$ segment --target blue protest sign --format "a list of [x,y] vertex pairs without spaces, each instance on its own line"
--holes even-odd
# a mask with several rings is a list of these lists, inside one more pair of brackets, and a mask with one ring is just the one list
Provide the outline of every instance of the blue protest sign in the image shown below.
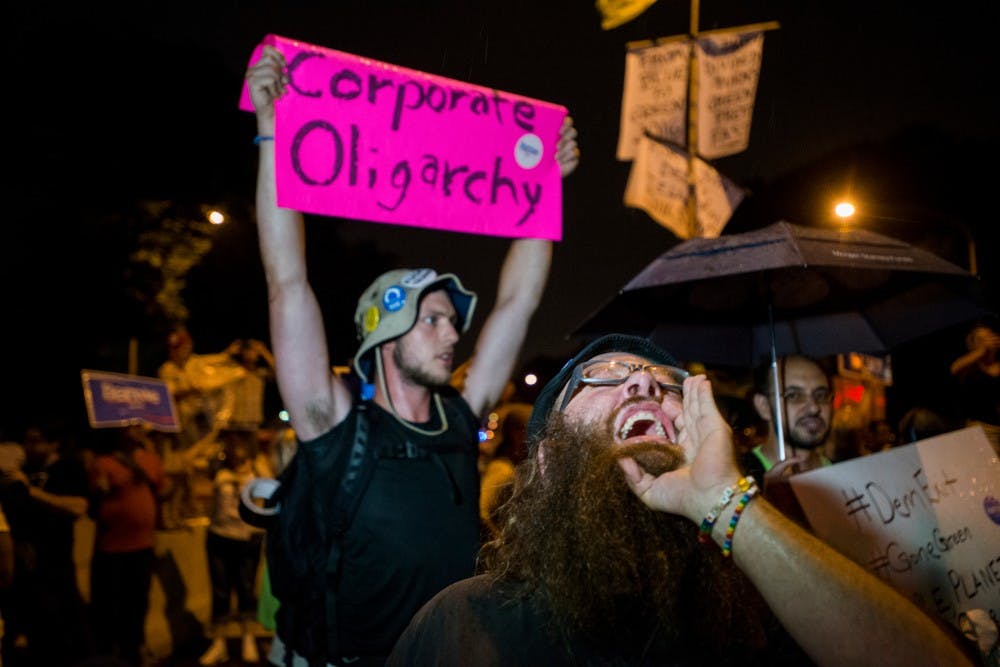
[[179,431],[179,423],[173,398],[165,382],[155,378],[87,370],[82,370],[81,375],[90,425],[95,428],[105,428],[144,424],[155,430],[174,432]]

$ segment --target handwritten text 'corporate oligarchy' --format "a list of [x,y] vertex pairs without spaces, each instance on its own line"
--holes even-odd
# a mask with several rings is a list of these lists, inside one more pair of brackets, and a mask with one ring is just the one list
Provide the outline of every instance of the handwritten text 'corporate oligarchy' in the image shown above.
[[566,109],[557,105],[330,50],[277,38],[276,44],[286,56],[287,92],[276,105],[276,130],[280,204],[314,212],[388,222],[501,235],[559,238],[561,226],[561,184],[553,152]]

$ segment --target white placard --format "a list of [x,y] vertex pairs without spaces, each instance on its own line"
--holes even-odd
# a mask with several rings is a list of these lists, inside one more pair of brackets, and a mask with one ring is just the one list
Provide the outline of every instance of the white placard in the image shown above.
[[956,627],[958,614],[969,609],[985,609],[996,622],[1000,615],[1000,461],[980,427],[973,427],[793,476],[790,483],[816,535]]
[[687,40],[631,50],[626,55],[626,62],[617,159],[624,161],[635,159],[639,141],[646,132],[653,136],[685,147],[687,136],[687,109],[691,44]]
[[[626,205],[644,210],[655,220],[683,240],[693,235],[688,225],[688,202],[690,189],[688,185],[688,155],[682,151],[644,136],[640,138],[625,192],[624,201]],[[704,161],[695,158],[694,170],[697,228],[694,235],[707,238],[718,237],[734,211],[745,196],[744,190]]]
[[744,33],[701,38],[698,43],[698,153],[702,158],[711,159],[731,155],[745,150],[748,145],[763,49],[763,33]]

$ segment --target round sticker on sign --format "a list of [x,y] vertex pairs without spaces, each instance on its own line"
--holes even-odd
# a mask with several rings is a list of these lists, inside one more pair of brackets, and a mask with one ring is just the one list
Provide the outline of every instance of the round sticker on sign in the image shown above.
[[514,154],[515,160],[519,166],[525,169],[531,169],[537,166],[541,161],[544,153],[542,141],[537,135],[529,133],[521,136],[516,143]]
[[992,496],[987,496],[983,502],[984,509],[987,516],[996,524],[1000,524],[1000,502]]

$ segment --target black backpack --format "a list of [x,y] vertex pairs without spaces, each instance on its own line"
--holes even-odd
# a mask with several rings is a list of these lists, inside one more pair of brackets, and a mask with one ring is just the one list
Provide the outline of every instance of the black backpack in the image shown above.
[[335,589],[340,563],[340,538],[349,526],[375,469],[376,453],[368,443],[369,422],[366,403],[361,401],[349,419],[355,419],[353,444],[350,448],[330,447],[327,441],[316,447],[301,443],[289,464],[278,477],[280,484],[267,500],[264,507],[271,513],[266,516],[248,507],[248,497],[241,504],[241,516],[249,523],[266,529],[265,552],[272,591],[280,604],[276,614],[277,634],[285,646],[285,664],[290,667],[294,652],[306,659],[311,667],[335,663],[340,655],[337,627]]

